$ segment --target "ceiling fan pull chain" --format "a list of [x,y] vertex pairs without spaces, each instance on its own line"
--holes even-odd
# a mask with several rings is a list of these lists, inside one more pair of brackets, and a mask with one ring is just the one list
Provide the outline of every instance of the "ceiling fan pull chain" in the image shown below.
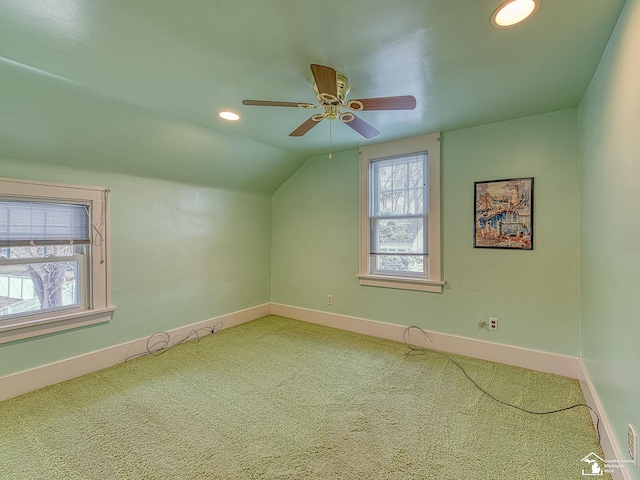
[[332,122],[330,119],[329,123],[330,135],[330,148],[329,159],[332,159]]

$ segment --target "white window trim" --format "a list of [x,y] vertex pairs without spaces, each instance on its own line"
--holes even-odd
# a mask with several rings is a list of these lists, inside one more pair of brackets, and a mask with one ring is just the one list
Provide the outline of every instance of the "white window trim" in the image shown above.
[[[436,133],[382,144],[360,147],[360,268],[358,276],[361,285],[441,293],[445,283],[442,279],[441,262],[440,205],[440,134]],[[428,152],[428,191],[429,201],[428,224],[428,237],[429,253],[428,271],[425,277],[412,275],[400,276],[373,274],[370,269],[370,241],[369,199],[370,177],[370,166],[371,161],[382,158],[405,155],[424,151]]]
[[[91,246],[93,250],[89,267],[88,300],[86,306],[80,309],[56,311],[16,318],[0,321],[0,344],[13,341],[109,321],[116,307],[111,304],[109,236],[110,236],[108,190],[104,188],[67,185],[6,178],[0,178],[0,195],[49,200],[86,201],[90,203],[92,236]],[[96,242],[97,235],[101,241]]]

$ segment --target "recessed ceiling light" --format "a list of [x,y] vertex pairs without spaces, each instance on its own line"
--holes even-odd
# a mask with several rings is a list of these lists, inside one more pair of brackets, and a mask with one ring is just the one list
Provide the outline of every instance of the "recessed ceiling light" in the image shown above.
[[534,14],[538,10],[541,0],[507,0],[498,7],[493,13],[491,17],[491,24],[497,28],[504,28],[514,26],[522,22]]
[[221,118],[231,121],[236,121],[240,118],[238,114],[228,111],[223,111],[218,114]]

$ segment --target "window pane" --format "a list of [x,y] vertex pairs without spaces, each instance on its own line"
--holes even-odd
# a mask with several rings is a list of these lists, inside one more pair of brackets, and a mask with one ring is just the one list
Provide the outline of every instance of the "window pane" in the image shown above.
[[375,269],[377,272],[394,273],[409,273],[424,274],[424,256],[418,255],[375,255]]
[[0,319],[6,316],[27,313],[37,313],[41,311],[76,306],[80,306],[78,291],[80,273],[79,268],[79,261],[74,260],[55,262],[32,262],[21,264],[17,263],[0,265]]
[[428,236],[426,230],[427,193],[426,176],[427,157],[426,152],[371,161],[371,237],[372,269],[377,273],[400,274],[424,274],[427,249],[426,240]]
[[411,217],[407,218],[397,217],[393,218],[373,219],[373,224],[372,253],[403,253],[422,254],[426,253],[425,246],[424,217]]
[[371,163],[372,169],[372,216],[421,215],[427,210],[426,200],[426,154],[416,154],[392,159],[377,160]]
[[88,248],[84,245],[51,245],[49,246],[10,247],[0,247],[0,259],[10,259],[14,260],[24,258],[30,259],[33,258],[64,257],[72,256],[75,254],[84,254]]

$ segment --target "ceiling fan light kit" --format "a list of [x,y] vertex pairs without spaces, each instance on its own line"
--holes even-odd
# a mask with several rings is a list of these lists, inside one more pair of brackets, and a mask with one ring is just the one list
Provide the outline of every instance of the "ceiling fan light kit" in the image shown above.
[[308,109],[322,108],[324,112],[313,115],[288,135],[293,136],[301,136],[305,134],[324,119],[331,120],[338,119],[366,138],[376,137],[380,132],[371,125],[352,113],[369,110],[413,110],[416,106],[415,97],[409,95],[405,96],[384,97],[350,100],[344,103],[350,88],[349,79],[331,67],[315,64],[311,64],[311,69],[314,80],[313,88],[317,98],[318,104],[255,100],[243,100],[243,105],[256,106],[270,106],[293,107]]

